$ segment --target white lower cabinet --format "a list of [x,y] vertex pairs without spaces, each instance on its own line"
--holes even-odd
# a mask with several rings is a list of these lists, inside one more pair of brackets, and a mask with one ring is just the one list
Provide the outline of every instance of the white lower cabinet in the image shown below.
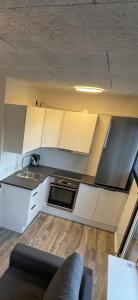
[[83,184],[80,184],[80,185],[76,201],[75,207],[73,213],[75,215],[84,218],[92,220],[97,204],[100,195],[101,189],[99,188],[97,188]]
[[43,183],[41,183],[36,189],[31,192],[31,196],[28,200],[29,204],[29,207],[27,219],[27,225],[31,224],[30,223],[34,218],[40,210],[42,206],[42,191]]
[[107,190],[102,188],[101,191],[101,193],[98,202],[95,212],[94,217],[94,221],[97,222],[110,226],[117,226],[119,222],[120,217],[128,196],[126,193],[119,192]]
[[1,226],[5,227],[5,228],[19,232],[23,232],[26,228],[31,222],[41,209],[45,202],[46,202],[46,198],[48,197],[48,189],[49,177],[48,177],[35,189],[33,191],[18,187],[10,185],[4,184],[2,184],[2,215]]
[[62,217],[84,224],[94,226],[103,229],[111,231],[115,231],[117,226],[128,195],[124,193],[107,190],[99,187],[95,187],[84,184],[80,184],[73,213],[64,211],[60,209],[57,209],[47,206],[48,197],[49,195],[50,183],[55,181],[55,179],[49,176],[37,187],[37,188],[31,191],[26,189],[2,183],[1,213],[0,224],[1,226],[14,231],[19,232],[23,232],[35,217],[41,210]]
[[119,192],[107,190],[102,188],[94,187],[83,184],[80,184],[80,186],[77,197],[75,207],[73,213],[74,216],[80,217],[80,222],[82,221],[83,223],[83,218],[89,220],[89,224],[96,227],[111,231],[115,231],[116,228],[119,222],[120,217],[128,196],[126,193]]

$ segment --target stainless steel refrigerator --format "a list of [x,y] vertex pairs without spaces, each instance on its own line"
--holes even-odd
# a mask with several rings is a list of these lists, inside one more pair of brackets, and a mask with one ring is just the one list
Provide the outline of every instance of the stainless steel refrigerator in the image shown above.
[[138,118],[113,117],[112,118],[108,133],[103,150],[98,169],[96,176],[96,183],[108,186],[124,189],[126,188],[130,174],[132,171],[136,157],[138,149]]

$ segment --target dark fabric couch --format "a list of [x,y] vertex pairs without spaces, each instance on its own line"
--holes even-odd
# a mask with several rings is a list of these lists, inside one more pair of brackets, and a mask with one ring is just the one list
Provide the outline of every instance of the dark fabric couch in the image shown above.
[[[51,280],[56,272],[60,267],[63,263],[64,259],[28,246],[21,244],[17,244],[17,245],[12,252],[10,258],[10,262],[9,267],[4,274],[0,280],[0,300],[42,300],[44,296],[46,290]],[[84,267],[83,275],[82,277],[79,295],[79,300],[91,300],[92,286],[92,270]]]

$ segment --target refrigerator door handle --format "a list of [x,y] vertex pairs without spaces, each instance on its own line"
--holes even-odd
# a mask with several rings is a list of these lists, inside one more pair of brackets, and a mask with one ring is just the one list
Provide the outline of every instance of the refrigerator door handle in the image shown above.
[[110,121],[107,132],[104,143],[103,149],[105,149],[107,145],[108,138],[110,133],[111,127],[111,121]]

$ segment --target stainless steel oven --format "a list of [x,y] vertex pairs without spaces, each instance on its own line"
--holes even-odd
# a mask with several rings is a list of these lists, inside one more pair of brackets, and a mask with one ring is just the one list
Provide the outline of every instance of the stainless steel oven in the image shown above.
[[74,207],[77,194],[79,185],[79,183],[72,180],[68,180],[63,178],[59,180],[57,178],[54,183],[51,183],[50,188],[49,196],[48,200],[48,204],[49,206],[53,206],[67,210],[73,210]]

